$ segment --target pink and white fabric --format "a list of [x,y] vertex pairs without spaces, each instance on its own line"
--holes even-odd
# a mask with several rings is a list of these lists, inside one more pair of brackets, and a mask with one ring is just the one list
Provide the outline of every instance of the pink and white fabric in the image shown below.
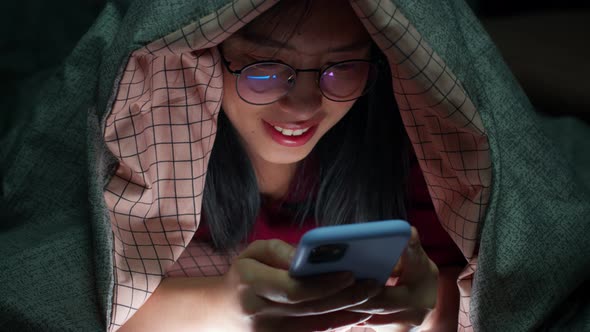
[[[215,137],[217,115],[219,111],[223,92],[222,67],[216,45],[273,5],[273,0],[237,0],[199,20],[134,52],[125,66],[111,111],[104,124],[104,138],[108,148],[120,161],[116,173],[105,188],[104,195],[112,223],[115,286],[110,330],[115,331],[128,320],[149,297],[164,276],[202,276],[219,275],[227,271],[232,257],[217,256],[207,244],[190,242],[200,222],[202,196],[209,157]],[[492,177],[490,153],[486,133],[477,110],[458,80],[428,43],[392,2],[372,0],[351,0],[350,4],[377,44],[387,56],[392,70],[394,94],[440,221],[470,263],[457,280],[462,295],[459,330],[471,331],[469,319],[469,302],[472,277],[477,267],[477,229],[488,204]]]

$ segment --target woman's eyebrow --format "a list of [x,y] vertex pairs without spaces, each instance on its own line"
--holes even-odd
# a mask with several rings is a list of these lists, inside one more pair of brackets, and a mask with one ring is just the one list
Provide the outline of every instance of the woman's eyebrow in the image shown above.
[[[293,46],[278,40],[271,39],[266,36],[260,35],[253,32],[239,33],[240,38],[243,40],[261,47],[278,48],[289,50],[297,50]],[[342,53],[346,52],[357,51],[360,49],[365,48],[370,46],[370,42],[365,40],[358,40],[348,45],[338,46],[340,47],[331,48],[326,52],[331,53]]]

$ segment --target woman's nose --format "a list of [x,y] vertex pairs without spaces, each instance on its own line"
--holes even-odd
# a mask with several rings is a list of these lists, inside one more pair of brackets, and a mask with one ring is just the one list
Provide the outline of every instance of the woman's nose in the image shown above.
[[303,118],[303,120],[309,119],[316,112],[320,109],[322,102],[323,96],[317,84],[317,73],[313,72],[309,72],[307,73],[298,73],[295,84],[288,94],[282,97],[278,102],[282,110],[289,113],[300,114]]

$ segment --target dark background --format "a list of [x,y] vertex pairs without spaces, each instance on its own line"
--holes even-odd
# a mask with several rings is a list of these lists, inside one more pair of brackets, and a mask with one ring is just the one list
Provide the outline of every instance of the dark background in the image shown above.
[[551,116],[575,116],[590,124],[590,0],[550,1],[545,0],[529,1],[490,0],[482,1],[474,0],[469,2],[503,55],[505,60],[538,111]]

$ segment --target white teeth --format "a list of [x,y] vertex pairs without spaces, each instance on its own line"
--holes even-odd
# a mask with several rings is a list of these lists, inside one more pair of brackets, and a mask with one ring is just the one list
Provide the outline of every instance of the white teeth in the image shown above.
[[299,129],[296,130],[286,129],[276,126],[274,126],[275,129],[283,134],[283,135],[288,136],[299,136],[308,131],[311,128]]

